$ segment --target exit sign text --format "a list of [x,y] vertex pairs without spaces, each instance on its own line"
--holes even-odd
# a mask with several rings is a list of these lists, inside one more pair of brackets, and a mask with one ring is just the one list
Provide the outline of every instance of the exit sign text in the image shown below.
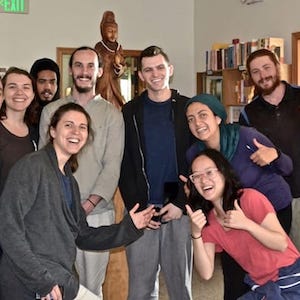
[[25,14],[29,12],[29,0],[0,0],[0,13],[10,13],[21,14]]

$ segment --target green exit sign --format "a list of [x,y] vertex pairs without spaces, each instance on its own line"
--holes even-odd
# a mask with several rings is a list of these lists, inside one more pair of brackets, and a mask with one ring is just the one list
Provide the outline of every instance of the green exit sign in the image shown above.
[[8,13],[25,14],[29,12],[29,0],[0,0],[0,13]]

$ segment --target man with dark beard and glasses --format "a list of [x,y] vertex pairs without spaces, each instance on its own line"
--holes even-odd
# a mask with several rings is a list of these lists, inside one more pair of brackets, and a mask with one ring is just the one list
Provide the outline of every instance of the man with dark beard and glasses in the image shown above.
[[[101,76],[103,72],[101,60],[96,50],[90,47],[81,47],[76,49],[70,57],[69,66],[69,70],[73,80],[73,85],[71,95],[66,98],[58,100],[48,105],[43,109],[40,122],[40,147],[45,145],[48,139],[47,130],[51,116],[58,107],[69,102],[74,102],[84,107],[89,114],[92,120],[92,128],[94,132],[94,139],[88,144],[78,158],[79,167],[74,175],[79,185],[81,196],[81,202],[87,216],[87,221],[90,226],[95,227],[112,224],[114,221],[114,208],[112,200],[119,180],[120,167],[123,154],[124,142],[124,122],[121,112],[109,102],[103,99],[100,95],[96,95],[95,89],[97,78]],[[79,274],[80,283],[102,299],[102,287],[105,277],[106,269],[109,257],[109,252],[87,251],[77,250],[76,266]]]
[[240,124],[248,126],[252,126],[267,136],[278,148],[278,152],[282,151],[292,158],[294,167],[292,174],[285,178],[289,184],[293,195],[292,212],[292,225],[290,235],[297,248],[300,249],[300,236],[299,232],[300,224],[300,142],[299,134],[300,130],[300,88],[291,85],[284,81],[280,81],[280,64],[275,54],[267,49],[260,49],[250,54],[247,60],[247,70],[250,78],[255,87],[255,93],[256,95],[251,103],[247,104],[241,113],[239,120]]

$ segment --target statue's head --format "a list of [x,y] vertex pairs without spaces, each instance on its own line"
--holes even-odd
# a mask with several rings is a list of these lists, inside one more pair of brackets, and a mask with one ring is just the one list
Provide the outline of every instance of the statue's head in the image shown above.
[[102,19],[100,23],[100,30],[102,38],[104,41],[115,42],[117,41],[118,35],[118,25],[115,21],[115,17],[113,12],[111,11],[105,11],[103,15]]

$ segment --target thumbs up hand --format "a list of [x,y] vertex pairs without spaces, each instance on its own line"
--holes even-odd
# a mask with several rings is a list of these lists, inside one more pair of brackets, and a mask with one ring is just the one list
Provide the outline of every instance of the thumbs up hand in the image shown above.
[[193,211],[189,205],[186,205],[186,207],[187,213],[191,220],[192,230],[192,235],[195,236],[201,236],[201,234],[202,230],[207,222],[206,216],[204,214],[201,209],[197,210],[194,213]]
[[235,200],[234,203],[234,210],[230,210],[226,212],[223,222],[224,222],[224,227],[232,228],[237,229],[245,229],[245,224],[246,224],[248,219],[244,214],[242,210],[239,205],[237,200]]
[[256,138],[254,138],[253,141],[254,146],[258,149],[253,153],[250,155],[250,159],[256,164],[262,167],[268,165],[277,158],[278,158],[278,153],[276,149],[272,147],[268,147],[258,142]]

